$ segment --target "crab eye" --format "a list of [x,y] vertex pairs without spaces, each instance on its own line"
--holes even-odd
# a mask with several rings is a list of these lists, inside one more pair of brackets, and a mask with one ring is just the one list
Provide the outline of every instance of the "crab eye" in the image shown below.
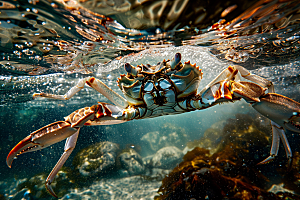
[[128,63],[127,62],[124,66],[124,67],[126,71],[126,72],[131,73],[132,66]]
[[181,58],[181,54],[180,53],[176,53],[170,64],[172,69],[175,69],[176,65],[180,62]]
[[164,80],[159,81],[159,84],[162,89],[166,89],[170,87],[171,87],[171,85],[167,80],[163,79]]
[[149,92],[153,90],[153,83],[149,81],[144,85],[144,91]]
[[175,56],[175,62],[176,64],[180,62],[181,58],[181,54],[180,53],[176,53]]

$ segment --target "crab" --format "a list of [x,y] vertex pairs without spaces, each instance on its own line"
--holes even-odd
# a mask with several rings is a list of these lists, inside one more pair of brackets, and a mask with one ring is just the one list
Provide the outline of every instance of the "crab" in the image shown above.
[[79,109],[66,117],[64,121],[57,121],[31,133],[16,145],[9,153],[6,161],[8,166],[11,167],[13,161],[18,155],[42,149],[65,139],[66,141],[63,154],[47,178],[45,185],[50,194],[57,198],[57,196],[51,186],[54,178],[65,162],[75,147],[80,129],[82,126],[118,124],[133,120],[157,117],[167,115],[171,115],[205,109],[224,102],[232,102],[243,99],[247,102],[251,104],[254,109],[271,120],[272,130],[273,135],[270,156],[258,164],[263,164],[269,162],[278,154],[280,139],[282,140],[288,159],[292,159],[292,152],[285,134],[285,129],[300,133],[300,103],[274,92],[274,86],[272,82],[256,75],[252,74],[244,68],[236,65],[227,67],[218,76],[199,92],[198,89],[203,74],[201,69],[189,61],[181,63],[181,53],[176,53],[172,60],[164,60],[156,65],[139,65],[135,67],[127,63],[124,66],[127,73],[118,78],[118,85],[124,94],[125,98],[120,95],[111,89],[101,81],[93,77],[89,77],[82,79],[64,95],[59,95],[43,93],[37,93],[33,94],[33,98],[40,97],[62,100],[68,100],[87,85],[91,87],[106,97],[112,104],[100,102],[96,105]]

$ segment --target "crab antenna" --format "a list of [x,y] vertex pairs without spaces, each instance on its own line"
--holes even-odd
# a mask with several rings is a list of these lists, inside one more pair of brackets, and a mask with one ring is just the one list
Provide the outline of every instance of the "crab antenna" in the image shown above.
[[138,72],[138,70],[133,66],[128,63],[127,62],[124,66],[124,67],[126,71],[127,72],[132,75],[136,76]]
[[174,57],[171,61],[170,65],[172,69],[175,69],[176,65],[181,61],[181,54],[180,53],[176,53]]

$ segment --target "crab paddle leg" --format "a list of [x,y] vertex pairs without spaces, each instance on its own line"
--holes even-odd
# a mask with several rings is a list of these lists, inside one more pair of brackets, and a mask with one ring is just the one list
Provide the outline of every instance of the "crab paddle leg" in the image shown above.
[[67,138],[64,149],[64,152],[55,166],[47,178],[45,185],[50,194],[57,198],[58,198],[51,186],[51,182],[52,183],[54,178],[58,172],[64,164],[72,152],[76,145],[76,144],[80,129],[78,129],[76,133],[71,136]]
[[88,77],[83,79],[82,79],[64,95],[60,95],[44,93],[35,93],[33,94],[33,98],[38,97],[42,97],[60,100],[67,100],[74,96],[77,93],[82,89],[84,88],[85,83],[103,95],[112,102],[119,107],[125,109],[128,105],[128,104],[126,100],[121,96],[115,92],[101,81],[100,80],[93,77]]

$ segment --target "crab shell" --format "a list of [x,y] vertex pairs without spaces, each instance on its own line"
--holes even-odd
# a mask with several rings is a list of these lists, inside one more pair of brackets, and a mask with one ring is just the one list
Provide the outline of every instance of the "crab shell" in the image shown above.
[[197,92],[198,87],[202,78],[202,74],[201,69],[194,64],[192,65],[189,60],[183,64],[179,61],[175,65],[173,60],[169,60],[159,63],[155,66],[147,65],[143,65],[134,67],[129,64],[125,64],[125,68],[128,73],[125,75],[121,75],[121,78],[118,78],[118,85],[122,91],[129,104],[135,106],[145,105],[144,94],[148,91],[145,91],[148,82],[152,82],[154,86],[158,86],[162,92],[167,86],[169,86],[168,90],[174,90],[175,96],[177,102],[187,97],[194,96]]

